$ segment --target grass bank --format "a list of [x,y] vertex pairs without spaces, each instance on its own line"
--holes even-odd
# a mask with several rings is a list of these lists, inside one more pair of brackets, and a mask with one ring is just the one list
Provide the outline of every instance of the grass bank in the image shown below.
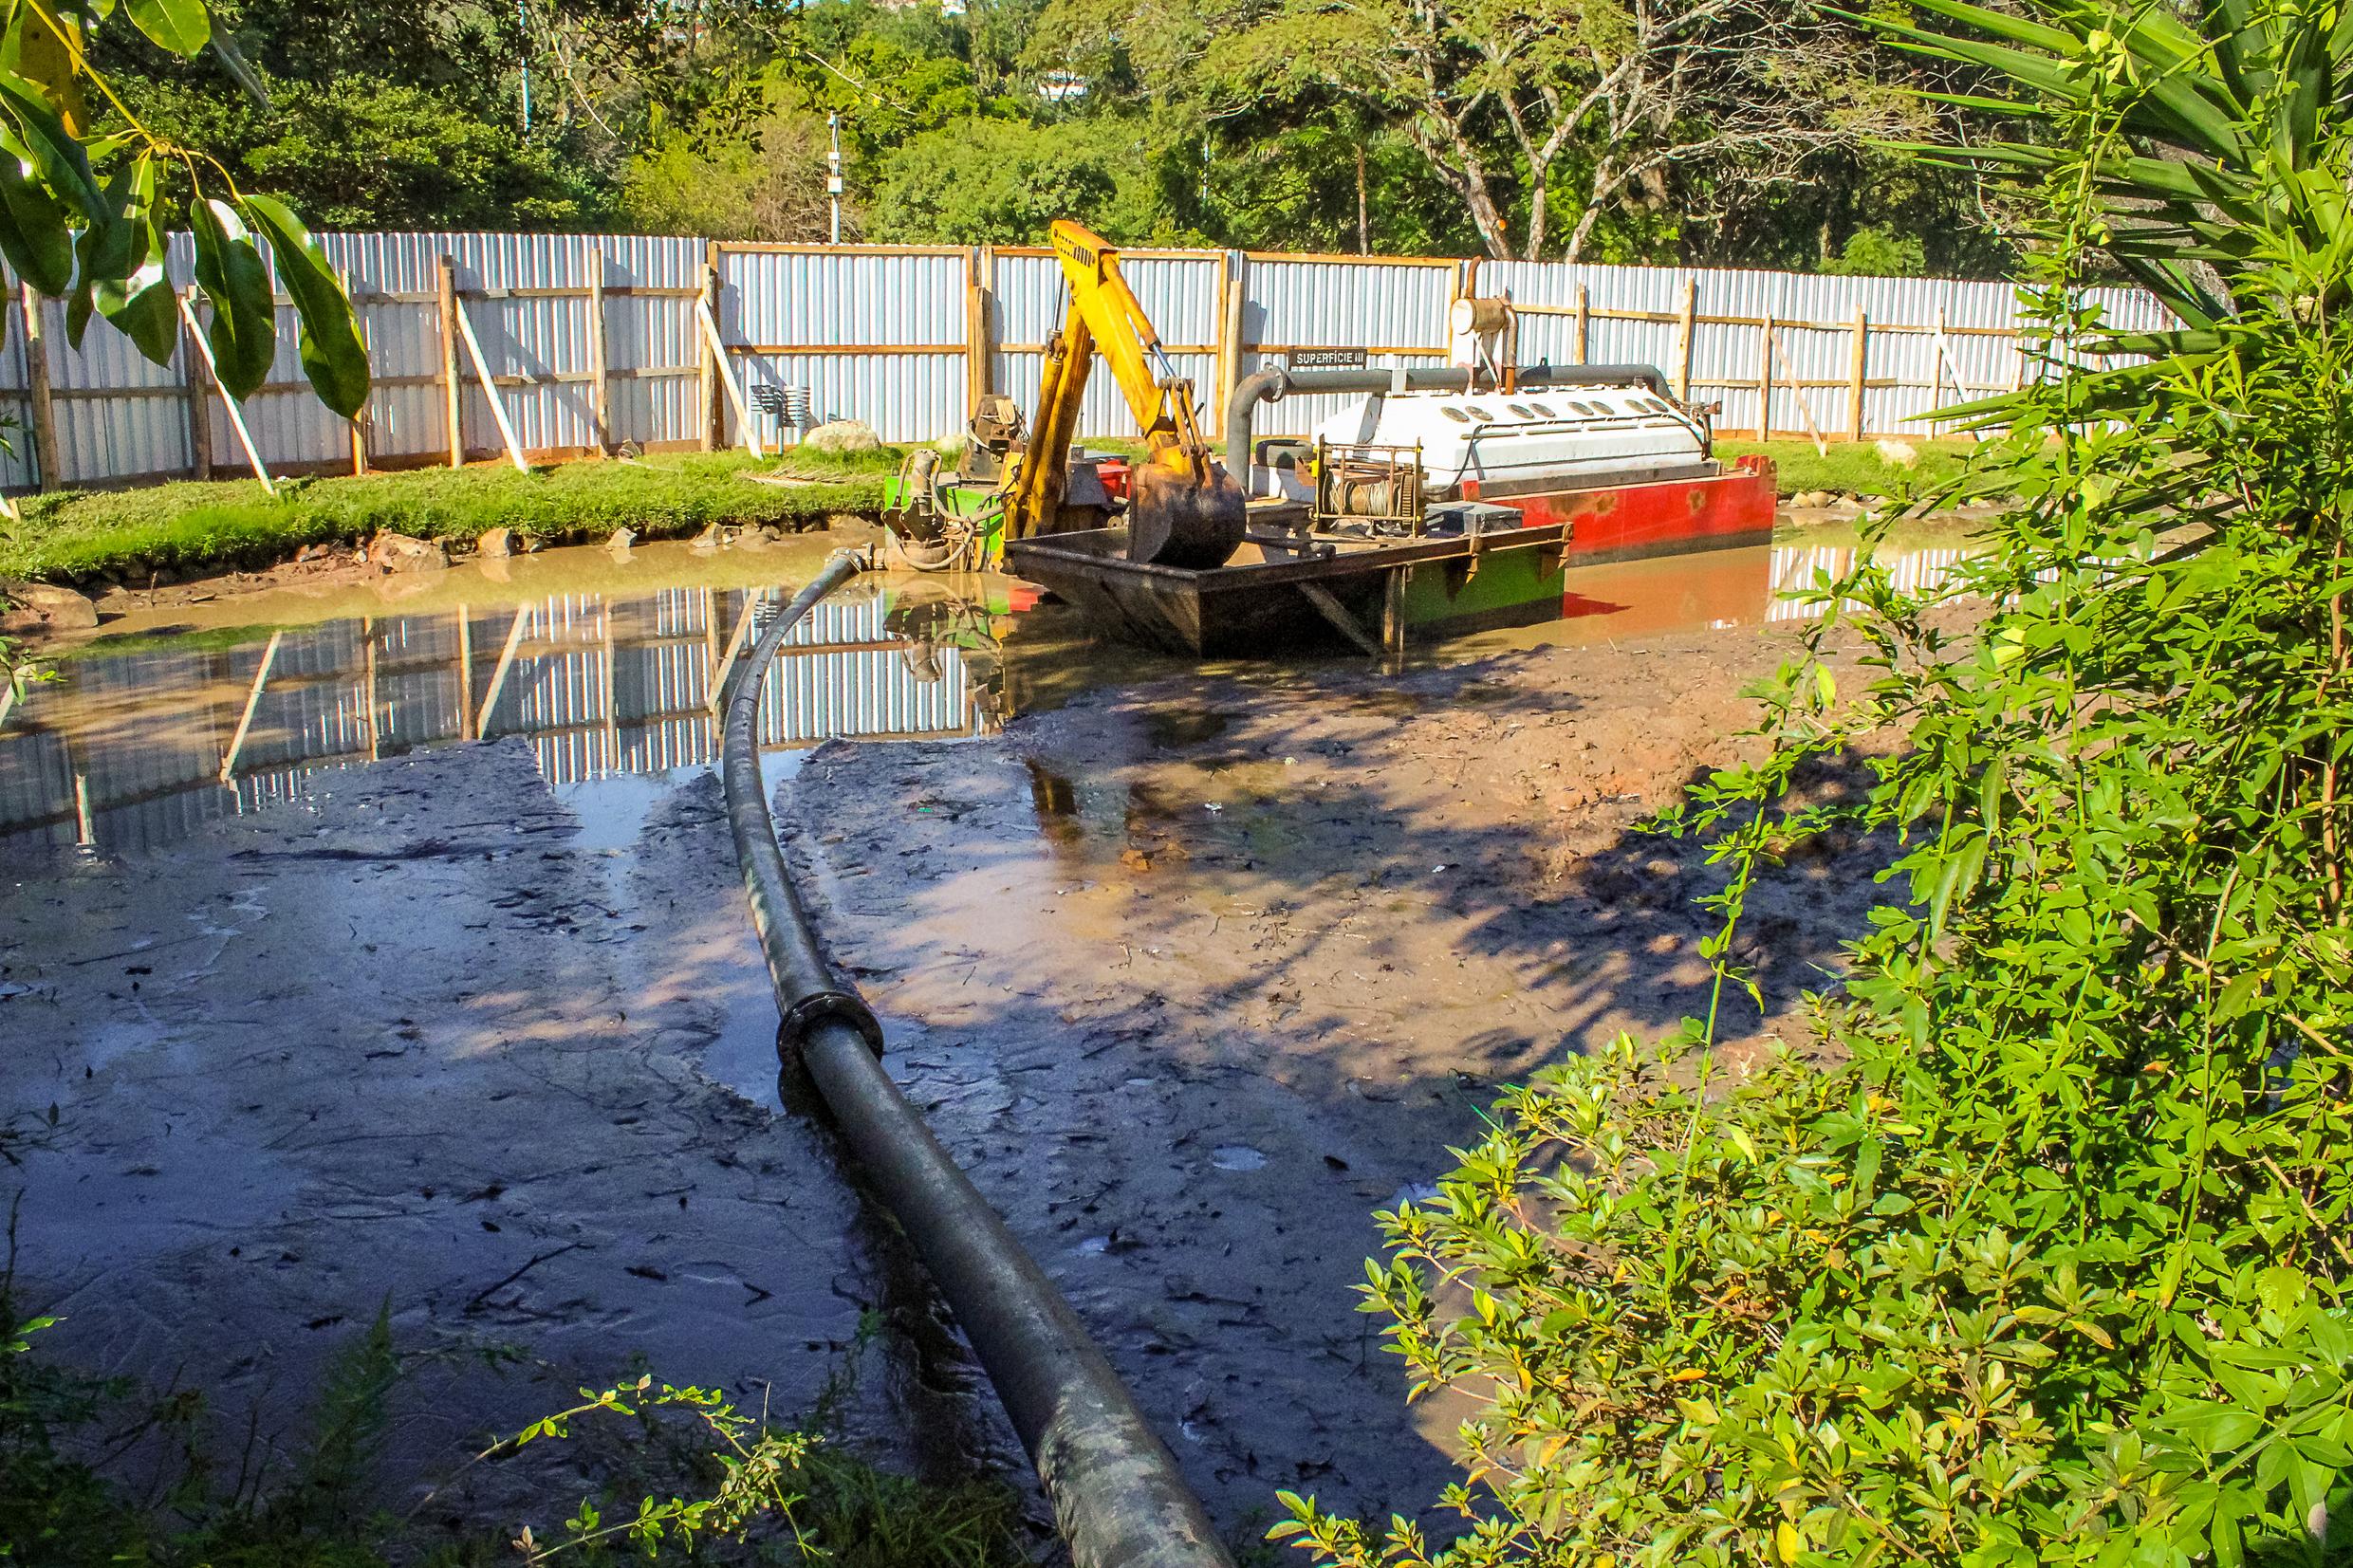
[[[0,576],[65,581],[269,563],[313,544],[357,544],[381,530],[466,543],[499,526],[546,544],[587,542],[624,526],[648,538],[691,535],[712,525],[812,527],[835,513],[874,511],[901,454],[885,449],[862,454],[795,453],[761,464],[738,452],[665,454],[636,460],[583,461],[519,471],[505,464],[282,481],[273,498],[255,481],[180,482],[135,489],[58,493],[24,499],[22,522],[0,521]],[[794,480],[783,485],[754,482],[753,473]]]
[[1830,442],[1826,453],[1818,452],[1810,440],[1747,441],[1721,439],[1714,445],[1716,455],[1728,463],[1745,454],[1761,453],[1770,457],[1776,465],[1779,491],[1784,497],[1814,490],[1851,495],[1889,495],[1904,477],[1919,485],[1956,473],[1974,443],[1965,438],[1906,441],[1918,457],[1908,468],[1888,461],[1875,442]]

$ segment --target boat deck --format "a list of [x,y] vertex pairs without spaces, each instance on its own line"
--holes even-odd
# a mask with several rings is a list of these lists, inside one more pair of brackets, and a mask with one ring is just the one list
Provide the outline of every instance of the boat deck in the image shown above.
[[1124,529],[1114,527],[1005,542],[1006,567],[1074,604],[1099,630],[1121,638],[1200,657],[1248,656],[1343,638],[1375,656],[1401,653],[1408,636],[1439,637],[1499,625],[1527,624],[1556,618],[1560,612],[1563,559],[1571,534],[1568,522],[1546,522],[1514,528],[1453,535],[1305,541],[1256,526],[1232,562],[1198,571],[1129,561]]

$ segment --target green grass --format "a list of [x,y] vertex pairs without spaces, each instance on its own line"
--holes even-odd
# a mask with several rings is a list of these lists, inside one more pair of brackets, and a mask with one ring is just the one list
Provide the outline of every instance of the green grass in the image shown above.
[[[310,544],[357,544],[382,529],[467,544],[491,527],[505,526],[546,544],[586,542],[626,526],[646,538],[691,535],[713,524],[816,527],[830,514],[879,509],[883,478],[897,470],[901,453],[887,448],[862,454],[793,453],[762,465],[735,452],[653,455],[639,461],[582,461],[520,472],[506,464],[283,481],[274,499],[254,481],[179,482],[135,489],[59,493],[25,499],[22,523],[0,522],[0,576],[68,581],[157,570],[220,569],[275,562]],[[752,483],[743,475],[758,470],[812,481],[788,487]]]
[[1779,493],[1785,496],[1818,489],[1851,495],[1888,495],[1904,476],[1918,485],[1955,473],[1974,443],[1965,438],[1909,440],[1918,453],[1918,461],[1908,470],[1886,462],[1874,442],[1829,442],[1826,454],[1818,452],[1810,440],[1775,440],[1768,442],[1717,440],[1714,452],[1728,464],[1745,454],[1762,453],[1770,457],[1776,465]]

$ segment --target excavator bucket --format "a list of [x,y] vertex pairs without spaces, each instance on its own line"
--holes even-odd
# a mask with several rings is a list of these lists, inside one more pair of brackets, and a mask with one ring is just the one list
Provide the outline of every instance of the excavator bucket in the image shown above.
[[1206,464],[1206,480],[1148,460],[1133,467],[1128,514],[1129,556],[1134,562],[1196,570],[1222,566],[1243,543],[1246,527],[1247,500],[1242,488],[1216,463]]

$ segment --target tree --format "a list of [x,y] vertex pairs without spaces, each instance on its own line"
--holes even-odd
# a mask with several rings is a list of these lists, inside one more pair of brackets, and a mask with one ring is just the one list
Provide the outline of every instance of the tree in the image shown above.
[[[1662,194],[1675,175],[1696,168],[1752,188],[1793,178],[1808,157],[1918,122],[1902,99],[1869,76],[1849,31],[1798,0],[1282,0],[1209,48],[1212,74],[1240,89],[1288,97],[1327,89],[1370,105],[1413,140],[1464,205],[1490,256],[1537,258],[1547,253],[1556,200],[1573,212],[1563,254],[1576,260],[1613,204],[1643,190]],[[1525,217],[1513,222],[1513,190],[1521,192]]]
[[[1474,1522],[1437,1551],[1404,1522],[1371,1529],[1297,1500],[1279,1530],[1338,1563],[2029,1566],[2343,1564],[2353,1552],[2353,907],[2347,904],[2353,701],[2347,543],[2353,528],[2353,30],[2335,0],[2217,0],[2198,17],[2106,0],[2030,0],[2017,11],[1921,0],[1950,32],[1882,24],[1927,58],[1992,74],[1973,99],[2012,135],[1935,155],[2010,181],[2036,203],[2037,384],[1957,412],[1992,437],[1979,463],[1926,502],[2011,497],[1958,583],[1915,598],[1871,563],[1809,594],[1829,618],[1767,694],[1758,761],[1713,775],[1665,826],[1706,835],[1729,876],[1711,943],[1722,1003],[1747,984],[1732,965],[1744,898],[1761,868],[1826,833],[1880,845],[1909,903],[1881,911],[1815,1019],[1827,1049],[1729,1069],[1714,1051],[1714,1012],[1655,1052],[1628,1041],[1513,1092],[1436,1198],[1383,1218],[1397,1256],[1372,1264],[1366,1296],[1420,1386],[1455,1385],[1478,1402],[1460,1437],[1475,1483],[1449,1497]],[[2105,267],[2129,270],[2178,323],[2146,335],[2109,329],[2080,286]],[[1863,686],[1846,693],[1832,648],[1860,646]]]
[[[832,205],[828,190],[828,129],[823,118],[810,111],[776,108],[726,139],[674,132],[628,163],[621,178],[620,206],[623,217],[644,231],[706,235],[716,238],[813,243],[829,238]],[[858,207],[849,204],[844,211],[843,239],[856,239],[862,231]]]
[[1037,245],[1056,218],[1076,218],[1118,243],[1199,243],[1199,237],[1175,227],[1158,188],[1157,154],[1145,128],[1132,122],[1097,119],[1061,126],[983,119],[917,137],[885,158],[869,217],[869,232],[884,242]]
[[[294,211],[272,197],[242,190],[220,163],[158,135],[128,108],[89,57],[91,36],[111,9],[45,0],[9,0],[0,35],[0,254],[19,277],[46,295],[66,299],[66,335],[78,347],[93,316],[103,317],[157,364],[170,361],[179,341],[178,305],[165,267],[167,228],[183,221],[194,231],[196,282],[213,307],[207,336],[223,390],[241,398],[263,384],[276,353],[272,269],[298,310],[301,363],[322,401],[349,418],[368,395],[368,363],[340,281]],[[120,13],[149,43],[184,60],[221,46],[202,0],[141,0]],[[101,136],[91,122],[91,95],[105,102],[116,121]],[[166,171],[186,176],[185,196],[165,185]]]

